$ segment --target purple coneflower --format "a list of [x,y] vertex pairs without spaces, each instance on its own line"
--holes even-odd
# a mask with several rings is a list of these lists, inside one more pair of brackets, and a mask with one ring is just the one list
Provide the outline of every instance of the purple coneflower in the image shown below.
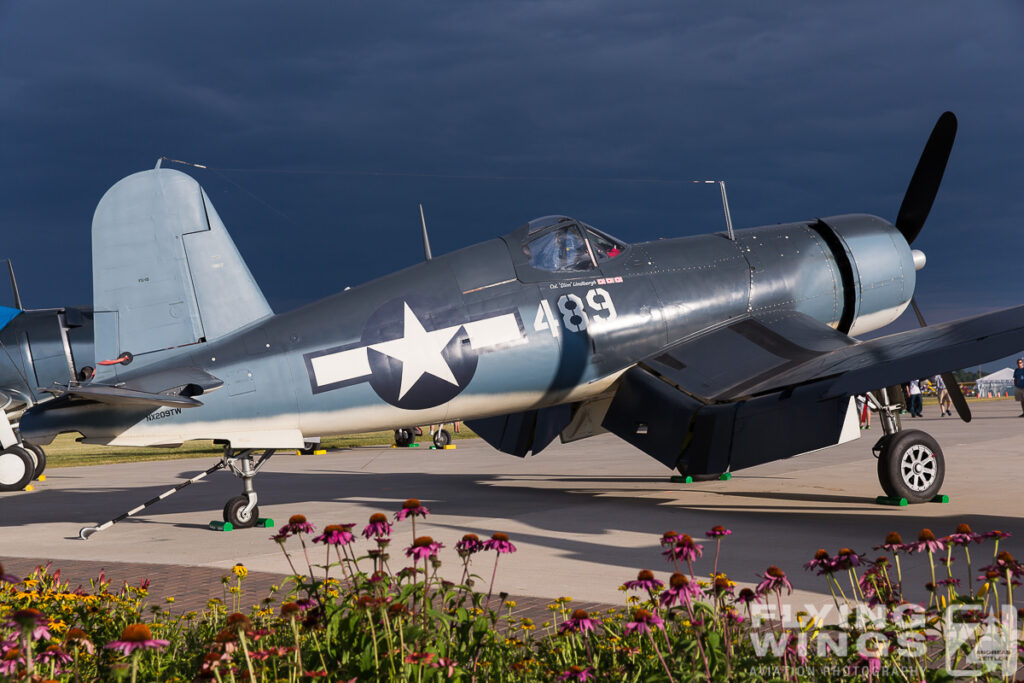
[[54,644],[47,647],[35,657],[36,662],[44,664],[54,663],[58,666],[72,662],[73,658],[67,653],[62,650],[59,646]]
[[628,589],[635,589],[651,591],[662,588],[664,584],[655,578],[653,573],[649,570],[645,569],[638,572],[637,579],[625,582],[624,586]]
[[902,538],[898,532],[889,532],[886,536],[885,542],[879,546],[875,546],[875,549],[883,549],[894,554],[900,552],[908,550],[908,547],[903,542]]
[[665,548],[671,548],[676,542],[679,536],[677,532],[673,530],[668,531],[664,532],[660,540],[661,546]]
[[906,544],[911,551],[916,553],[925,552],[931,553],[941,551],[945,549],[944,543],[936,538],[930,529],[925,528],[920,531],[918,543]]
[[590,667],[584,667],[577,665],[573,665],[558,676],[558,681],[575,681],[584,682],[592,679],[593,675]]
[[0,563],[0,583],[10,583],[14,584],[18,583],[22,580],[15,576],[8,574],[4,573],[3,565]]
[[984,539],[995,538],[993,539],[999,540],[1013,536],[1011,533],[998,530],[991,530],[980,535]]
[[571,617],[564,621],[560,628],[560,633],[564,633],[568,632],[572,633],[594,631],[597,625],[600,625],[600,621],[591,618],[588,612],[583,609],[577,609],[572,612]]
[[663,620],[656,615],[645,609],[639,608],[632,611],[632,621],[626,623],[624,632],[627,636],[634,632],[643,633],[650,633],[652,626],[656,628],[663,628]]
[[138,649],[159,649],[169,645],[169,640],[154,639],[148,626],[139,623],[130,625],[123,630],[120,640],[108,643],[104,648],[117,650],[127,655]]
[[998,553],[993,564],[982,569],[987,573],[996,572],[1002,577],[1009,571],[1012,578],[1024,576],[1024,568],[1009,552],[1004,550]]
[[793,589],[792,585],[788,580],[784,572],[776,566],[770,566],[763,575],[763,581],[757,587],[757,593],[764,594],[770,591],[777,591],[781,593],[782,586],[787,589],[787,593],[791,593]]
[[504,554],[516,552],[516,548],[509,540],[509,536],[501,531],[493,534],[489,540],[483,542],[484,549],[489,550],[495,550],[500,554]]
[[9,675],[18,672],[26,663],[20,648],[13,647],[0,654],[0,674]]
[[868,653],[860,652],[858,655],[860,661],[860,665],[867,669],[869,675],[873,675],[879,673],[882,667],[882,663],[880,658]]
[[25,632],[30,633],[32,640],[50,639],[51,635],[48,629],[48,620],[40,611],[33,608],[26,608],[15,611],[11,615],[11,620],[8,624]]
[[716,525],[706,532],[705,531],[705,535],[709,538],[719,538],[733,534],[732,531],[723,527],[720,525]]
[[949,544],[953,545],[966,546],[972,543],[979,543],[983,540],[983,536],[972,531],[968,524],[959,524],[956,528],[955,532],[942,539]]
[[390,536],[392,532],[392,525],[388,522],[386,514],[380,513],[375,513],[370,516],[368,525],[364,529],[362,534],[365,538]]
[[435,556],[442,547],[442,544],[434,541],[430,536],[422,536],[415,539],[412,545],[405,549],[405,553],[408,557],[412,557],[415,561]]
[[759,595],[753,590],[749,588],[742,588],[739,593],[736,600],[749,606],[750,604],[759,600]]
[[835,569],[840,570],[845,570],[862,565],[862,557],[852,550],[848,548],[841,548],[832,561]]
[[278,533],[271,539],[282,543],[284,539],[292,535],[296,535],[302,533],[312,533],[316,530],[313,525],[309,523],[304,515],[298,514],[290,516],[288,523],[279,528]]
[[811,570],[818,569],[819,575],[830,573],[833,569],[832,560],[828,552],[824,549],[819,549],[815,554],[812,560],[804,564],[805,570]]
[[430,514],[428,509],[422,505],[418,499],[410,498],[403,503],[402,509],[395,513],[395,520],[402,521],[410,516],[418,516],[425,517]]
[[431,662],[430,666],[433,668],[444,669],[448,678],[453,676],[457,665],[456,661],[449,658],[442,657],[437,659],[436,661]]
[[88,654],[93,654],[95,650],[93,643],[82,629],[76,627],[72,627],[66,632],[64,640],[66,648],[83,648]]
[[355,538],[351,531],[355,524],[332,524],[325,527],[322,534],[311,539],[315,543],[320,543],[337,546],[350,544]]
[[484,549],[484,544],[476,534],[468,533],[463,536],[461,540],[456,543],[455,548],[461,557],[466,557]]
[[701,557],[703,549],[703,546],[694,542],[690,536],[686,534],[681,534],[677,539],[673,546],[663,553],[670,561],[681,560],[692,562]]

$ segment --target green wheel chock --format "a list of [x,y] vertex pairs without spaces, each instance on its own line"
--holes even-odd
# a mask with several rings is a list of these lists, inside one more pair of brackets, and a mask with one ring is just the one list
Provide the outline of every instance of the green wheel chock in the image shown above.
[[685,477],[676,475],[670,477],[670,481],[673,483],[693,483],[693,477],[689,475]]
[[261,528],[272,528],[274,525],[274,520],[270,518],[258,518],[255,526]]
[[894,498],[885,496],[880,496],[875,499],[876,504],[895,506],[908,506],[908,502],[906,498],[902,497],[898,498]]
[[234,530],[234,525],[230,522],[215,521],[209,522],[209,528],[216,531],[230,531]]
[[727,481],[731,479],[733,475],[729,472],[725,472],[725,473],[720,474],[719,479],[723,481]]
[[930,502],[937,503],[948,503],[949,499],[948,495],[943,494],[939,494],[932,498]]

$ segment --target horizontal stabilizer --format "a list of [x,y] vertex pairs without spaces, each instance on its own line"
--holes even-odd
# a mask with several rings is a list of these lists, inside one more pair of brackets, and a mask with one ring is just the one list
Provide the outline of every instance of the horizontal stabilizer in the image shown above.
[[[52,393],[57,397],[65,396],[95,401],[120,406],[141,406],[196,407],[204,405],[199,401],[191,397],[181,395],[149,393],[125,388],[102,385],[87,384],[67,387],[42,389]],[[40,408],[44,410],[49,404],[43,404]]]

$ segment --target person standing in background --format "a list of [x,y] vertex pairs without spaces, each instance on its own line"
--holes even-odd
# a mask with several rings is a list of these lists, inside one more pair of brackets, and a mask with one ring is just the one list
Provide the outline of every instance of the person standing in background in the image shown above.
[[940,408],[940,416],[951,416],[952,401],[950,395],[941,375],[936,375],[932,380],[936,388],[939,408]]
[[1018,417],[1024,417],[1024,358],[1017,358],[1017,366],[1013,374],[1013,378],[1015,390],[1015,400],[1021,403],[1022,412]]
[[923,403],[920,384],[920,380],[914,379],[907,384],[908,406],[908,410],[912,417],[923,417],[923,411],[922,413]]

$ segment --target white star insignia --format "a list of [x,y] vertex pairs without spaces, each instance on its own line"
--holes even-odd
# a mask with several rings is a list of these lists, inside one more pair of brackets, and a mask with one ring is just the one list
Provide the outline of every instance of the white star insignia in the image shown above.
[[402,399],[424,374],[429,374],[456,386],[458,383],[442,354],[444,348],[448,345],[460,326],[454,326],[427,332],[407,303],[404,303],[404,325],[403,336],[397,339],[370,345],[369,348],[402,362],[402,377],[398,398]]

